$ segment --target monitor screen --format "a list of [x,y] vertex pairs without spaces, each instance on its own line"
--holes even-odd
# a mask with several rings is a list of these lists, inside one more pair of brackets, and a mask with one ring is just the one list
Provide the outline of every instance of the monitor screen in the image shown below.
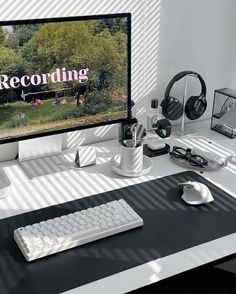
[[130,81],[130,74],[131,18],[130,14],[117,14],[113,15],[107,15],[51,19],[0,22],[0,143],[4,143],[64,132],[119,122],[129,119],[131,114]]

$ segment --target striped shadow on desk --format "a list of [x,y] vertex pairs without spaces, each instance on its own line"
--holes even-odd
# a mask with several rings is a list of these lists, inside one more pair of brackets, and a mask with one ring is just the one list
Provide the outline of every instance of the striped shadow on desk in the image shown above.
[[[1,294],[18,293],[51,294],[63,292],[142,264],[158,258],[164,257],[178,252],[236,232],[235,214],[236,210],[236,200],[196,173],[188,171],[143,183],[80,199],[12,217],[0,220],[0,284]],[[106,238],[29,263],[27,263],[13,239],[13,233],[14,229],[45,220],[122,198],[139,214],[145,223],[142,227]],[[214,202],[203,206],[187,206],[180,197],[180,189],[176,184],[189,180],[198,181],[207,185],[211,191],[215,200]],[[200,255],[193,258],[202,258]]]
[[19,161],[20,164],[23,170],[30,179],[35,179],[44,176],[48,175],[67,171],[71,170],[76,169],[76,166],[74,161],[76,152],[71,152],[69,153],[65,153],[52,155],[45,157],[28,160],[23,161]]

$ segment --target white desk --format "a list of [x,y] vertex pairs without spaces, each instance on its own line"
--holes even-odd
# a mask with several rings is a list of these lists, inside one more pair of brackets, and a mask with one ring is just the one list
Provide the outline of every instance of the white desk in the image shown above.
[[[0,219],[45,207],[69,201],[91,195],[135,184],[184,171],[185,169],[176,165],[169,159],[169,155],[164,155],[159,157],[153,158],[153,167],[151,171],[148,175],[137,178],[124,178],[113,173],[110,168],[109,161],[119,150],[118,144],[116,140],[95,144],[97,152],[97,165],[79,169],[70,169],[61,173],[47,175],[30,181],[16,161],[1,163],[1,165],[12,182],[12,196],[0,201]],[[124,293],[193,268],[224,257],[232,254],[236,252],[236,234],[232,234],[225,237],[161,258],[105,278],[69,291],[65,293]],[[200,122],[192,125],[201,135],[197,137],[185,138],[171,136],[167,141],[171,146],[175,145],[182,146],[199,146],[216,153],[226,155],[236,151],[236,141],[209,130],[209,122]],[[235,165],[229,164],[227,167],[219,171],[205,172],[202,175],[207,179],[236,198],[236,183],[235,179],[236,169]]]

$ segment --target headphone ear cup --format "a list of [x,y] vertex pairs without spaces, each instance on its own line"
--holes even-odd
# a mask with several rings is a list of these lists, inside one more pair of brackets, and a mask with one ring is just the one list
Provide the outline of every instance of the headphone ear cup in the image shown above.
[[195,120],[201,117],[205,111],[207,107],[207,103],[206,99],[201,98],[198,96],[191,96],[188,100],[185,106],[185,113],[189,120]]
[[168,99],[164,99],[161,103],[162,110],[162,114],[165,118],[167,114],[166,115],[166,110],[168,102]]
[[176,120],[180,118],[182,116],[183,112],[183,106],[181,102],[177,99],[173,97],[169,97],[168,99],[164,99],[161,104],[162,108],[162,113],[164,117],[170,120]]

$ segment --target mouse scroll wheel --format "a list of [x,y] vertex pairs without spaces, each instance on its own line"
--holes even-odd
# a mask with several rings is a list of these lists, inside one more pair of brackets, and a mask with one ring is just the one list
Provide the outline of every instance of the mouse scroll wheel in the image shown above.
[[192,183],[191,183],[185,182],[187,183],[180,183],[177,185],[183,186],[185,188],[189,189],[193,189],[194,187]]
[[194,188],[193,184],[189,183],[185,184],[185,187],[188,189],[193,189]]

